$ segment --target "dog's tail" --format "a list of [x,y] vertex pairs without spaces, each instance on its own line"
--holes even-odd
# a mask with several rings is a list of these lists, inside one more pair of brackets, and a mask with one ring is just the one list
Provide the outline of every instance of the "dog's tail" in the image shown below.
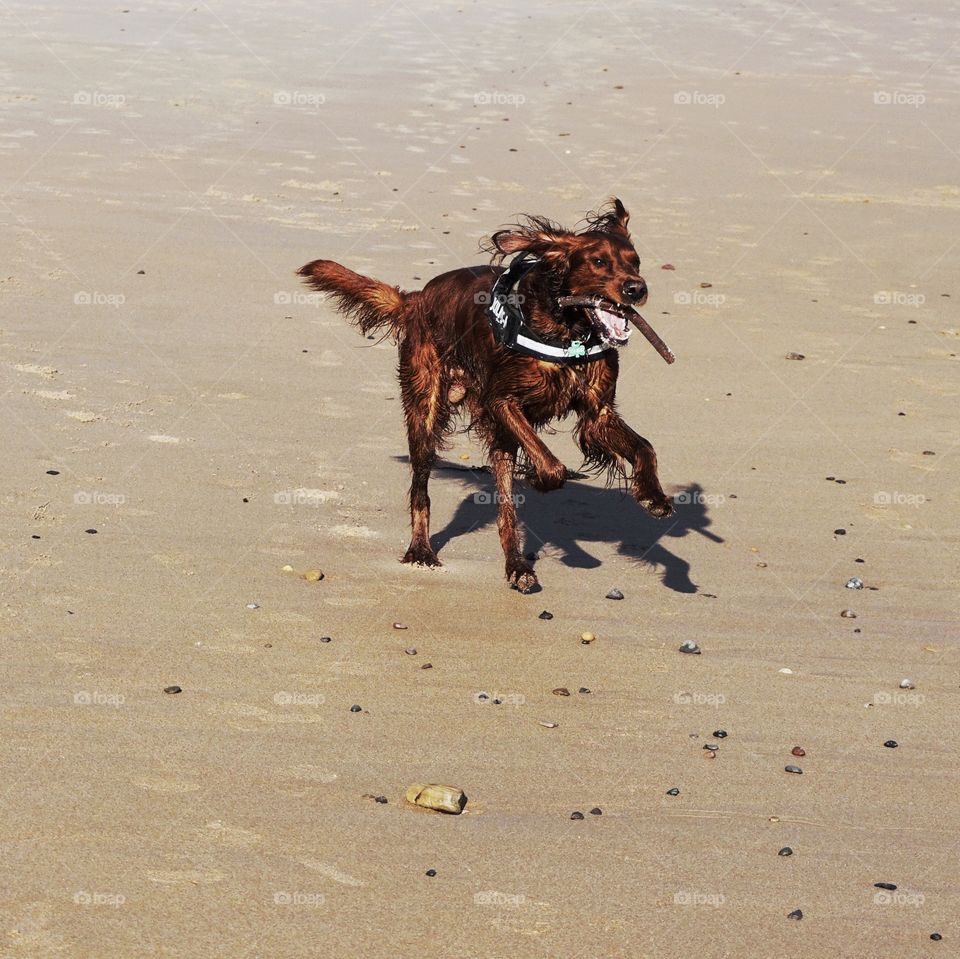
[[358,274],[333,261],[327,260],[315,260],[302,267],[298,272],[310,286],[333,297],[339,310],[347,315],[364,335],[381,330],[397,339],[402,332],[406,306],[412,294],[406,292],[375,279]]

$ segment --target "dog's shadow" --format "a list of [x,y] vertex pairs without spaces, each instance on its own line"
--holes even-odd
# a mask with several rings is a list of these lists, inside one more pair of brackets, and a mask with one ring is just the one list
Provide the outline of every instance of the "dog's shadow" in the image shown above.
[[[534,491],[521,482],[515,484],[515,495],[524,497],[518,501],[518,518],[524,537],[524,551],[532,561],[541,551],[558,552],[560,561],[571,568],[590,569],[599,567],[602,561],[583,547],[582,543],[613,543],[621,556],[657,569],[665,586],[679,593],[698,593],[698,585],[691,579],[690,563],[667,549],[663,541],[697,533],[717,544],[725,541],[707,528],[712,525],[703,488],[695,482],[674,492],[674,515],[661,521],[650,516],[624,490],[603,486],[599,481],[584,483],[585,474],[574,473],[562,489],[545,495]],[[487,468],[465,467],[440,461],[435,468],[433,482],[451,479],[473,491],[462,500],[450,521],[431,537],[431,544],[438,553],[452,539],[496,524],[497,507],[494,480]]]

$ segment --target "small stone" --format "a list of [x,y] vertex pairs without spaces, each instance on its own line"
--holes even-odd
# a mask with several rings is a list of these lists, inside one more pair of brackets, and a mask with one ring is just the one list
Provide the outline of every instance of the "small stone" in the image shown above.
[[692,641],[688,640],[681,644],[678,650],[682,653],[693,654],[699,655],[702,652],[699,646]]
[[137,271],[137,275],[145,275],[145,271],[141,269]]
[[790,360],[795,360],[797,361],[805,359],[805,355],[800,353],[794,352],[789,352],[785,355],[785,359]]
[[319,641],[322,643],[328,643],[332,642],[332,637],[328,636],[321,636]]
[[620,589],[614,588],[607,593],[605,598],[612,600],[624,600],[624,594]]
[[246,608],[250,610],[255,610],[260,608],[260,604],[254,602],[246,604]]
[[841,536],[846,535],[846,530],[843,528],[838,528],[834,530],[834,535],[836,535]]
[[579,811],[575,811],[571,814],[570,819],[576,821],[582,820],[585,818],[583,813]]
[[408,626],[402,623],[398,622],[393,622],[393,629],[403,630],[407,630]]
[[674,265],[670,263],[666,263],[661,265],[661,269],[664,270],[672,271],[676,269]]
[[178,694],[182,692],[182,688],[178,685],[170,685],[172,686],[165,687],[163,691],[166,694],[173,695]]
[[447,785],[415,783],[409,786],[405,793],[405,798],[408,803],[431,810],[448,814],[457,815],[461,814],[468,801],[464,792],[457,787]]
[[60,471],[51,469],[46,471],[47,475],[55,476],[60,474]]
[[720,729],[719,730],[715,730],[712,734],[714,738],[722,739],[727,737],[728,733],[724,730]]
[[670,796],[679,796],[680,792],[679,788],[673,787],[665,793]]
[[552,692],[554,695],[566,697],[570,696],[570,690],[564,687],[559,687],[552,690]]
[[796,757],[801,757],[805,756],[805,751],[801,746],[796,746],[791,749],[791,754]]
[[862,558],[856,558],[854,562],[857,563],[862,564],[866,561]]
[[432,663],[426,663],[421,666],[422,671],[423,670],[432,669]]
[[779,673],[787,675],[792,675],[793,673],[792,669],[785,667],[778,670]]
[[291,565],[287,564],[282,567],[282,571],[285,572],[292,572],[295,570],[294,569]]
[[757,568],[767,568],[768,564],[765,562],[759,562],[755,564]]
[[602,810],[598,807],[594,807],[588,811],[590,814],[596,816],[602,816]]
[[97,529],[93,528],[89,528],[84,531],[88,534],[97,534]]
[[376,803],[381,804],[387,804],[388,800],[386,796],[380,795],[375,797],[374,798]]
[[885,747],[893,749],[898,747],[898,742],[894,740],[888,740],[883,743]]
[[799,909],[797,909],[788,914],[788,918],[796,920],[801,920],[803,917],[803,912]]
[[864,589],[864,583],[860,578],[856,577],[852,577],[846,582],[845,587],[849,589],[860,590]]
[[550,721],[538,721],[538,725],[547,728],[558,728],[558,723]]
[[775,823],[780,821],[780,817],[776,816],[771,816],[767,818],[769,822]]
[[798,774],[802,774],[802,769],[795,765],[789,765],[785,766],[786,773]]
[[581,694],[590,694],[591,690],[587,687],[580,687],[578,691]]
[[409,647],[404,650],[405,655],[413,656],[417,655],[417,651],[414,647]]
[[582,644],[590,644],[594,642],[596,638],[592,632],[586,631],[580,634],[580,639]]
[[879,883],[874,883],[874,887],[880,889],[888,891],[894,891],[898,888],[896,884],[891,883],[887,882],[877,882]]
[[702,282],[698,285],[703,289],[712,288],[713,283],[707,282]]
[[929,938],[934,941],[941,941],[943,937],[940,933],[931,933]]
[[936,455],[935,451],[929,450],[924,450],[923,452],[922,450],[922,455],[927,456],[931,456]]
[[782,847],[778,852],[778,856],[783,857],[788,857],[793,855],[793,850],[789,847]]
[[899,688],[904,689],[914,689],[915,687],[914,683],[908,678],[903,678],[899,684]]
[[305,571],[302,575],[303,579],[308,582],[319,582],[325,578],[325,574],[319,569],[312,569]]
[[850,619],[857,618],[857,614],[853,610],[849,609],[845,609],[841,611],[840,616],[844,618]]
[[713,750],[702,753],[704,759],[709,760],[715,760],[717,753]]
[[425,875],[429,877],[435,877],[437,874],[436,870],[431,868],[426,871]]
[[350,711],[354,713],[362,712],[362,708],[359,704],[355,704],[350,707]]
[[720,747],[715,744],[704,744],[703,747],[704,750],[708,750],[714,752],[718,751]]
[[538,617],[541,620],[553,620],[553,614],[547,610],[543,610]]

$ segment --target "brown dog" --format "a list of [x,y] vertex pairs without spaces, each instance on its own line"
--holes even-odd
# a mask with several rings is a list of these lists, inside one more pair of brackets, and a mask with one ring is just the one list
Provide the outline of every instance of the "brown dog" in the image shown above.
[[572,412],[578,417],[574,435],[589,467],[626,475],[625,464],[630,466],[629,484],[634,498],[655,517],[669,516],[673,507],[659,484],[655,449],[623,421],[614,408],[619,346],[625,345],[630,334],[628,319],[640,326],[669,362],[672,357],[633,309],[646,301],[647,289],[627,228],[629,215],[618,198],[607,208],[587,217],[585,229],[573,233],[542,217],[525,217],[519,224],[494,234],[487,246],[495,264],[516,253],[509,270],[495,265],[457,269],[432,279],[421,291],[405,292],[326,260],[315,260],[298,271],[315,289],[329,294],[364,334],[383,329],[399,344],[399,373],[412,470],[410,497],[412,539],[402,562],[441,566],[430,543],[428,481],[437,453],[451,429],[452,415],[464,409],[489,452],[499,503],[498,526],[509,582],[523,593],[538,586],[534,571],[521,553],[512,485],[519,451],[524,479],[535,489],[545,492],[562,487],[568,471],[536,434],[539,428]]

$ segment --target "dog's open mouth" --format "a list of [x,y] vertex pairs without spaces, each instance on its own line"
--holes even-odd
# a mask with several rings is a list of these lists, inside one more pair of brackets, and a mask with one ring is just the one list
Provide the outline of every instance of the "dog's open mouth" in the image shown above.
[[558,297],[558,305],[563,308],[572,307],[583,308],[601,339],[604,346],[621,346],[626,344],[631,334],[630,324],[635,325],[668,364],[675,362],[675,356],[647,322],[633,307],[614,303],[601,296],[569,296]]

